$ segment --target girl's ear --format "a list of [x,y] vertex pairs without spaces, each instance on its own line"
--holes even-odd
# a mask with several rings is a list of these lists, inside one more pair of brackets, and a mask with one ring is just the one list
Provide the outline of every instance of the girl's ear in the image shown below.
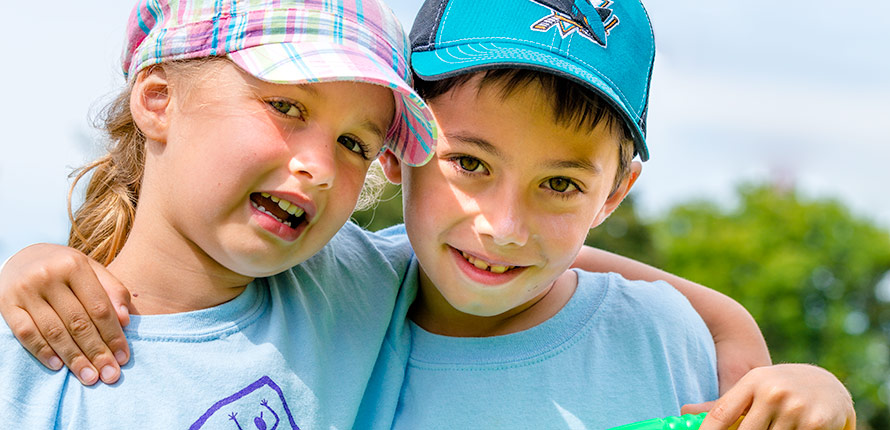
[[401,164],[400,162],[393,152],[388,149],[378,158],[382,166],[385,175],[389,181],[395,184],[400,184],[402,180],[401,169]]
[[606,200],[593,222],[590,228],[594,228],[603,222],[611,213],[615,211],[627,195],[636,181],[639,177],[641,173],[642,165],[640,161],[632,161],[627,175],[622,182]]
[[139,129],[147,139],[162,143],[166,143],[167,132],[169,125],[169,109],[172,105],[170,101],[170,89],[165,70],[162,65],[157,65],[148,68],[139,73],[134,84],[130,99],[130,109],[134,120]]

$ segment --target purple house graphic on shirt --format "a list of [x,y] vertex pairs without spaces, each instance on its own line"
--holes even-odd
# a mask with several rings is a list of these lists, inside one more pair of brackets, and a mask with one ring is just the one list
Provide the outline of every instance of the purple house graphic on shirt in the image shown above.
[[267,430],[300,430],[293,418],[281,389],[271,378],[264,376],[236,393],[217,402],[189,427],[190,430],[206,429]]

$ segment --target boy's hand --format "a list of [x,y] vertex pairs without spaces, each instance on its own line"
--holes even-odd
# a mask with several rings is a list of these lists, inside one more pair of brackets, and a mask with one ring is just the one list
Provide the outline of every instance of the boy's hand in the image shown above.
[[681,413],[696,413],[709,411],[699,430],[728,430],[741,417],[738,430],[781,429],[820,430],[855,430],[856,417],[851,396],[841,382],[831,373],[819,367],[805,364],[782,364],[751,369],[738,383],[715,402],[683,406]]
[[13,333],[28,351],[50,369],[57,370],[64,364],[86,385],[92,385],[100,379],[107,384],[116,382],[120,375],[120,366],[129,361],[129,349],[121,327],[129,323],[129,293],[102,265],[76,250],[61,245],[39,244],[24,248],[8,260],[0,273],[0,312]]

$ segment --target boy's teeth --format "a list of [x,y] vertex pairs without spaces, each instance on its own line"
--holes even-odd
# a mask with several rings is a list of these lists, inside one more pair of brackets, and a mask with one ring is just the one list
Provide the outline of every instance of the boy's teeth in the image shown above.
[[271,195],[267,193],[263,192],[262,191],[261,196],[267,198],[271,198]]
[[469,262],[476,267],[481,270],[487,270],[493,273],[501,274],[515,267],[516,266],[490,265],[486,262],[480,259],[478,259],[470,255],[465,252],[461,252],[462,256]]
[[500,274],[504,273],[507,269],[507,267],[505,266],[501,266],[492,265],[489,269],[492,273]]
[[278,200],[280,201],[276,202],[281,209],[285,211],[288,211],[288,209],[291,205],[290,202],[289,202],[285,200]]

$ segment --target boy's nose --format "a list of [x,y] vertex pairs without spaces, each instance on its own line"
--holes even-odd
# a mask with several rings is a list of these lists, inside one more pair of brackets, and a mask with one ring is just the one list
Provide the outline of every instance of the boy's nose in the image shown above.
[[495,198],[480,212],[476,222],[479,233],[490,236],[496,246],[523,246],[527,243],[529,236],[528,226],[523,216],[524,211],[521,200],[517,195],[510,193],[495,192],[494,194],[500,194],[500,198]]
[[317,141],[313,143],[307,142],[298,145],[298,150],[294,151],[289,161],[288,168],[292,175],[321,189],[329,189],[333,184],[336,172],[335,147],[329,143]]

